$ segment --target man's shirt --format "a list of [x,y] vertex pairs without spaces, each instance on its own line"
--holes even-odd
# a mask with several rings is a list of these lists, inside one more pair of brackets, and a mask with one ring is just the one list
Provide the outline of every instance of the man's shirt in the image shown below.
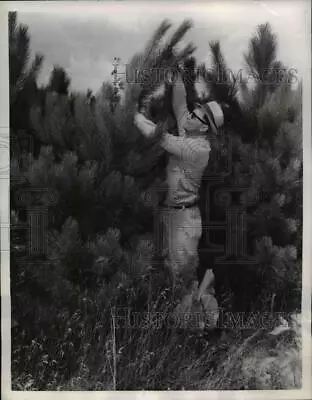
[[[201,181],[204,170],[208,164],[210,149],[210,144],[204,137],[195,137],[175,136],[168,133],[164,133],[160,144],[170,155],[169,161],[167,167],[167,175],[168,193],[165,202],[168,205],[186,205],[194,202],[198,200]],[[147,137],[153,136],[156,126],[153,122],[146,119],[143,114],[138,113],[135,117],[135,123],[142,133]]]

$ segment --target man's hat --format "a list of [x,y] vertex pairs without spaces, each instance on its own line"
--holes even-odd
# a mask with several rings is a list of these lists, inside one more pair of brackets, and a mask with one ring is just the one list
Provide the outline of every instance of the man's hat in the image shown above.
[[224,115],[221,107],[217,102],[213,101],[202,104],[202,108],[204,109],[211,126],[215,134],[217,134],[219,128],[223,126],[224,120]]

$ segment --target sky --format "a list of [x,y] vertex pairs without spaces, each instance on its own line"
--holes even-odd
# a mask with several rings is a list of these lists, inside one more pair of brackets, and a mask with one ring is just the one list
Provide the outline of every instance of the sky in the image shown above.
[[125,65],[135,53],[143,49],[156,28],[164,18],[169,19],[173,25],[168,35],[185,19],[192,19],[193,27],[185,36],[184,43],[193,42],[197,48],[194,54],[198,62],[205,62],[209,68],[209,41],[218,39],[229,68],[236,72],[244,67],[243,54],[248,48],[248,42],[259,24],[269,22],[278,38],[278,58],[289,68],[296,68],[298,77],[304,72],[305,62],[302,56],[308,49],[305,41],[306,33],[306,17],[307,2],[298,0],[266,1],[246,1],[188,2],[173,1],[169,2],[158,1],[124,2],[105,2],[66,4],[60,2],[50,5],[45,2],[29,3],[18,7],[18,21],[28,26],[31,39],[31,49],[33,53],[39,52],[44,55],[44,63],[39,79],[39,83],[46,83],[54,64],[60,65],[67,71],[71,79],[71,90],[84,90],[91,88],[95,93],[104,81],[111,81],[112,62],[115,55],[121,58],[121,64]]

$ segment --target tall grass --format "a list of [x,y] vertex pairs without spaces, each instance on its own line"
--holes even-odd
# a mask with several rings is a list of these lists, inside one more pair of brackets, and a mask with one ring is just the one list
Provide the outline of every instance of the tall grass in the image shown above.
[[[143,277],[140,283],[141,287],[136,288],[136,296],[130,291],[116,295],[115,288],[111,288],[111,295],[103,288],[96,293],[85,293],[85,297],[78,299],[76,311],[70,315],[62,315],[61,311],[49,325],[42,328],[42,336],[38,335],[36,339],[27,338],[26,332],[17,330],[13,338],[13,353],[12,378],[14,390],[200,390],[282,389],[301,388],[301,328],[296,319],[290,322],[290,328],[279,335],[271,335],[269,330],[258,326],[253,329],[236,325],[221,326],[213,332],[204,332],[177,327],[170,318],[176,301],[169,289],[159,286],[151,286],[147,305],[139,304],[141,290],[146,283]],[[117,298],[122,305],[127,304],[127,308],[119,308]],[[129,319],[122,319],[121,315],[127,315]],[[149,310],[150,320],[146,319]]]

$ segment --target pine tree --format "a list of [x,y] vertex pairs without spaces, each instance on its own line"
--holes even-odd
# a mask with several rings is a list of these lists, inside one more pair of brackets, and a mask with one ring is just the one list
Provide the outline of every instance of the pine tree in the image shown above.
[[[214,264],[216,273],[220,280],[220,290],[224,293],[226,285],[231,285],[234,296],[231,306],[241,311],[259,309],[268,311],[272,307],[277,310],[300,308],[300,288],[301,282],[300,249],[301,245],[300,232],[302,225],[302,219],[300,202],[302,185],[301,97],[292,90],[289,79],[282,63],[276,60],[277,39],[268,24],[259,25],[257,32],[250,41],[248,54],[244,55],[249,71],[255,81],[251,88],[244,82],[237,82],[233,76],[229,76],[227,68],[218,43],[210,44],[213,66],[208,79],[209,88],[214,98],[231,106],[224,132],[229,139],[224,152],[231,159],[232,167],[227,176],[222,177],[224,158],[213,159],[207,170],[206,184],[212,171],[220,169],[219,184],[212,187],[208,193],[203,192],[204,197],[214,198],[216,192],[224,190],[231,193],[233,205],[237,204],[233,199],[234,191],[239,193],[242,208],[238,215],[246,219],[247,225],[242,241],[248,239],[245,250],[256,262],[245,265],[234,259],[228,266],[217,263],[215,257],[207,256],[203,247],[202,265]],[[225,217],[227,206],[221,202],[208,211],[219,220]],[[216,142],[214,151],[218,152],[222,143],[222,136]],[[226,244],[224,240],[219,238],[214,241],[220,245]],[[200,73],[205,74],[205,70],[202,65]],[[221,74],[222,82],[218,83]],[[206,224],[211,224],[209,219]]]
[[31,150],[36,152],[41,145],[32,134],[29,118],[29,111],[31,106],[36,98],[37,88],[36,80],[39,74],[43,59],[42,54],[35,54],[35,58],[30,62],[30,49],[29,45],[30,39],[27,26],[17,23],[17,12],[9,12],[9,72],[10,94],[10,118],[11,138],[10,142],[11,154],[15,154],[19,155],[22,152],[25,141],[28,141],[28,145],[32,148]]
[[98,94],[98,97],[100,97],[101,101],[108,104],[109,108],[110,108],[111,112],[113,112],[116,104],[118,104],[120,99],[115,97],[114,88],[112,84],[107,82],[104,82]]
[[58,66],[54,66],[54,67],[51,73],[48,86],[48,90],[62,95],[67,95],[70,83],[70,79],[68,75],[64,69],[62,67]]

